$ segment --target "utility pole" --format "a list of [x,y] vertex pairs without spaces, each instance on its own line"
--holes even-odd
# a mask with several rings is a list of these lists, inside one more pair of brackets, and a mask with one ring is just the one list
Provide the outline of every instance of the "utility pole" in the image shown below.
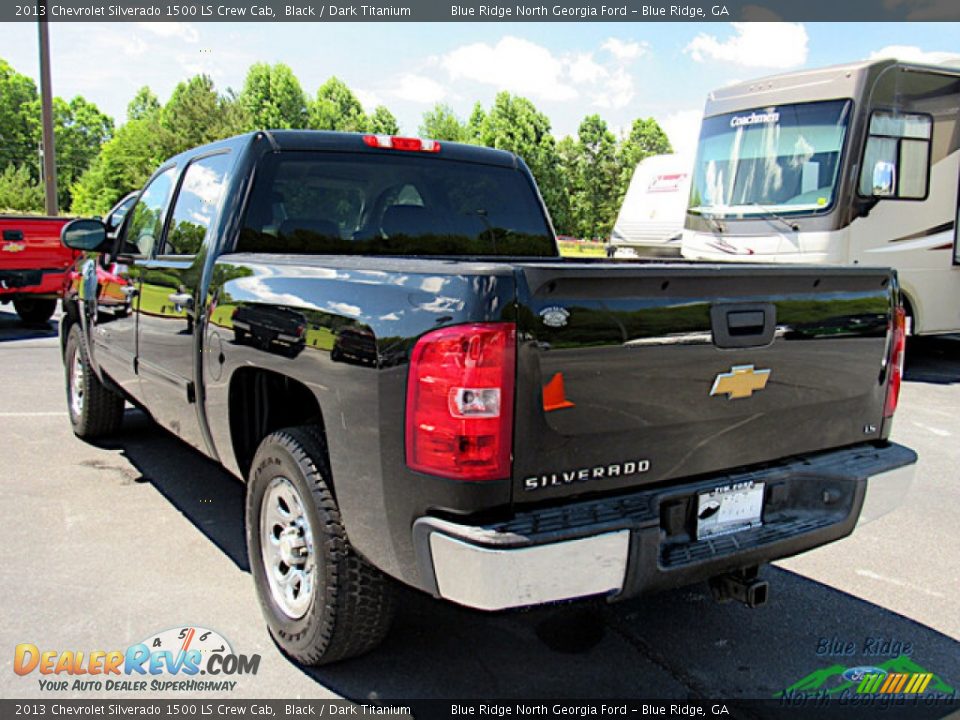
[[55,137],[54,136],[48,26],[45,12],[46,0],[39,0],[42,16],[38,19],[39,41],[41,94],[42,126],[43,170],[45,193],[45,209],[47,215],[57,215],[58,211]]

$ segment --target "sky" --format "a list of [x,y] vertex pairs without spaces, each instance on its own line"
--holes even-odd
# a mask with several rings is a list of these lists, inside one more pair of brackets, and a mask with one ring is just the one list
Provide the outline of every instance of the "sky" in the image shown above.
[[[403,133],[416,134],[422,113],[438,102],[449,104],[461,118],[467,118],[476,100],[488,106],[501,89],[528,97],[550,118],[557,137],[574,133],[583,117],[598,112],[618,134],[628,129],[635,118],[654,116],[666,130],[676,150],[690,152],[695,145],[702,108],[708,91],[725,85],[778,73],[883,56],[937,62],[960,56],[960,23],[541,23],[50,23],[53,92],[66,99],[80,94],[123,123],[127,104],[140,86],[147,85],[165,102],[177,83],[196,73],[209,73],[220,90],[241,89],[248,66],[257,61],[289,64],[309,96],[332,74],[347,82],[370,112],[376,104],[385,104],[398,118]],[[37,32],[31,24],[0,23],[3,45],[0,55],[20,72],[38,78]]]

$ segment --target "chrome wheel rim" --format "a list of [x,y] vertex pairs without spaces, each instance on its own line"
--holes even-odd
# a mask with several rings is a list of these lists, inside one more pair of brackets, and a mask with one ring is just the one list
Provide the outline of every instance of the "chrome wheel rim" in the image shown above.
[[316,568],[313,533],[302,498],[296,488],[287,478],[281,476],[272,479],[261,500],[260,524],[261,552],[265,573],[272,598],[281,611],[291,619],[298,619],[304,616],[309,608],[316,586]]
[[78,417],[82,414],[84,399],[84,370],[79,349],[75,349],[70,368],[70,385],[69,383],[70,395],[69,399],[71,411],[74,417]]

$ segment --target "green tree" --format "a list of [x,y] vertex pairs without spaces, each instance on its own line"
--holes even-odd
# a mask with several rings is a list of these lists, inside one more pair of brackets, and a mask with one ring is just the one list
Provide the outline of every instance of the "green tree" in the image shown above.
[[654,118],[636,118],[628,135],[622,140],[618,153],[618,160],[622,167],[623,178],[621,195],[625,193],[637,165],[645,158],[653,155],[670,153],[673,151],[669,140],[666,134]]
[[344,82],[335,77],[331,77],[319,89],[315,99],[308,107],[308,126],[313,129],[353,132],[365,132],[368,127],[368,120],[360,102]]
[[574,214],[581,237],[592,238],[606,238],[612,229],[620,203],[620,190],[622,178],[621,166],[618,161],[616,138],[602,119],[595,114],[584,118],[579,127],[578,134],[580,150],[574,204]]
[[369,119],[369,131],[377,134],[390,135],[395,135],[399,133],[399,125],[394,115],[384,105],[378,105]]
[[458,142],[465,141],[467,133],[466,128],[450,107],[444,104],[436,104],[433,109],[424,113],[419,130],[420,137]]
[[0,60],[0,168],[5,168],[8,164],[27,165],[33,177],[37,178],[39,174],[39,164],[38,149],[40,120],[37,101],[37,89],[32,79],[19,73],[5,61]]
[[486,114],[480,102],[476,102],[474,106],[469,119],[466,125],[466,142],[479,143],[484,123],[486,118]]
[[[95,160],[103,144],[113,135],[113,122],[111,118],[100,111],[96,106],[78,95],[68,103],[59,97],[54,98],[53,107],[55,140],[57,159],[58,199],[60,208],[68,208],[71,203],[71,187]],[[39,102],[35,111],[40,114]]]
[[292,71],[286,64],[278,63],[272,66],[266,63],[256,63],[249,68],[243,89],[238,97],[239,106],[247,117],[247,122],[251,129],[285,129],[306,127],[307,111],[306,97],[299,82]]
[[218,122],[217,133],[221,138],[225,138],[259,129],[253,125],[248,114],[242,106],[239,97],[231,88],[218,97]]
[[161,107],[160,103],[156,95],[152,92],[148,86],[143,86],[137,92],[134,97],[127,106],[127,120],[134,120],[140,119],[148,115],[159,112]]
[[170,134],[160,123],[160,112],[127,122],[119,128],[111,139],[105,144],[96,160],[72,187],[72,213],[84,215],[102,215],[125,193],[140,188],[160,163],[172,154],[172,144]]
[[[498,94],[489,112],[485,114],[479,127],[478,140],[480,144],[513,152],[522,158],[528,166],[537,183],[545,203],[551,214],[563,215],[564,195],[567,191],[564,178],[560,175],[556,150],[556,142],[552,135],[549,118],[537,109],[531,101],[523,97],[511,95],[505,91]],[[473,116],[470,123],[476,122]],[[474,116],[478,113],[475,107]]]
[[171,148],[171,155],[224,137],[223,118],[221,103],[211,78],[206,75],[196,75],[188,80],[179,83],[160,113],[160,124],[166,132],[167,137],[162,139]]
[[574,213],[574,203],[579,180],[581,147],[578,142],[572,136],[565,136],[556,144],[556,171],[558,178],[557,183],[564,189],[553,202],[553,206],[549,208],[556,232],[562,235],[571,235],[578,236],[579,232]]
[[43,212],[45,203],[44,189],[33,178],[28,168],[24,164],[17,167],[9,163],[0,175],[0,212],[13,212],[30,213]]

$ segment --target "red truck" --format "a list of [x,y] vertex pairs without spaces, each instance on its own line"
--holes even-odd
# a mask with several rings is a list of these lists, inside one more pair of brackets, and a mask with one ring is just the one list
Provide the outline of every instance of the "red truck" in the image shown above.
[[60,244],[60,230],[71,218],[32,216],[0,215],[0,303],[5,304],[12,301],[17,313],[23,321],[33,323],[46,322],[55,311],[58,298],[62,296],[66,276],[79,253]]

